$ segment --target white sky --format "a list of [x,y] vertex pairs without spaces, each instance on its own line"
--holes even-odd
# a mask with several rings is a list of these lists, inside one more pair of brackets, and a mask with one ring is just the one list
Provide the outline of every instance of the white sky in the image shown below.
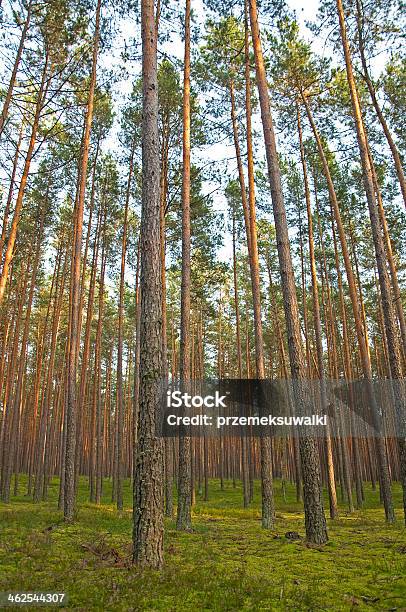
[[[287,0],[289,7],[295,10],[302,34],[305,38],[310,40],[309,31],[305,24],[306,21],[315,20],[319,4],[319,0]],[[234,156],[235,152],[232,144],[227,146],[223,144],[218,144],[204,149],[204,158],[216,159],[220,160]],[[219,256],[221,260],[231,261],[232,255],[232,249],[231,236],[224,235],[224,245],[219,252]],[[227,209],[227,205],[225,197],[219,192],[213,195],[214,204],[216,209],[226,213]],[[262,130],[258,112],[253,118],[253,127],[262,135]],[[192,4],[198,4],[197,13],[204,14],[203,5],[204,0],[192,0]],[[314,45],[315,51],[321,54],[324,50],[322,40],[318,45],[316,40]],[[215,188],[215,184],[207,184],[204,192],[209,193]],[[260,150],[256,149],[257,156],[264,158],[264,151],[262,145]],[[230,165],[235,166],[235,178],[237,178],[236,162],[231,160]],[[271,210],[271,202],[269,208]]]
[[[311,43],[314,50],[317,54],[322,55],[331,53],[323,37],[315,39],[306,26],[305,21],[315,21],[320,0],[287,0],[289,7],[296,12],[302,36]],[[227,145],[221,143],[204,147],[200,150],[192,149],[192,161],[197,165],[213,160],[213,162],[235,157],[235,151],[231,142]],[[131,61],[128,66],[131,72],[128,79],[122,81],[116,86],[115,96],[118,106],[122,105],[123,96],[131,92],[135,74],[139,77],[140,65],[137,61]],[[139,39],[139,25],[133,20],[123,20],[122,29],[118,38],[118,45],[123,46],[125,42],[129,43],[132,38]],[[165,44],[161,49],[169,55],[174,56],[182,60],[183,56],[183,43],[177,35],[171,42]],[[259,114],[257,112],[253,117],[253,127],[261,136],[258,140],[255,152],[257,161],[264,158],[262,131]],[[220,259],[230,261],[232,253],[231,236],[224,235],[224,245],[221,249],[219,255]],[[204,0],[192,0],[192,7],[202,27],[205,20]],[[227,211],[227,203],[220,190],[212,195],[215,209],[224,213]],[[116,67],[120,60],[120,50],[115,47],[111,55],[104,59],[104,65],[114,64]],[[117,149],[117,135],[114,128],[107,141],[106,149]],[[206,181],[203,185],[203,194],[210,194],[219,186],[213,182]],[[237,179],[236,162],[232,158],[228,163],[229,172],[233,172]],[[271,201],[268,208],[271,210]]]

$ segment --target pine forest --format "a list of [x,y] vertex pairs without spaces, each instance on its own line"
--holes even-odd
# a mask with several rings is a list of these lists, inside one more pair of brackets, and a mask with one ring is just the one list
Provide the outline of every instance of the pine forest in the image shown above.
[[[96,610],[231,611],[406,610],[406,183],[404,165],[406,146],[406,14],[403,0],[15,0],[1,0],[0,17],[0,608]],[[246,407],[258,416],[272,412],[264,389],[270,389],[286,412],[283,428],[241,417]],[[206,427],[202,412],[221,415],[228,392],[238,427]],[[188,416],[188,397],[200,402],[198,426]],[[299,411],[313,413],[318,425],[307,429]],[[184,403],[177,414],[171,400],[181,396]]]

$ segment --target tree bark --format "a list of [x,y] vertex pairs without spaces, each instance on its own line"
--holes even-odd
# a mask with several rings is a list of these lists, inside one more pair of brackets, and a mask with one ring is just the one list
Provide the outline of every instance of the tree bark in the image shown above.
[[156,436],[156,418],[161,402],[162,362],[162,290],[161,283],[159,161],[157,56],[157,44],[153,0],[141,0],[143,117],[142,122],[142,202],[140,263],[141,267],[141,304],[140,327],[139,406],[137,452],[134,481],[133,526],[133,561],[143,567],[160,568],[163,563],[163,447],[162,440]]
[[[376,258],[387,342],[391,376],[396,381],[402,380],[402,371],[397,328],[389,278],[386,262],[385,250],[375,193],[372,170],[367,137],[364,126],[358,92],[353,73],[350,50],[347,35],[342,0],[336,0],[341,36],[345,59],[348,84],[351,98],[353,116],[355,121],[358,142],[361,160],[364,187],[368,204],[371,226]],[[398,425],[400,429],[398,438],[400,455],[401,478],[403,490],[404,518],[406,523],[406,432],[404,399],[397,392],[397,382],[394,387],[395,407],[398,418]],[[387,519],[393,521],[394,515]]]
[[64,466],[64,519],[69,522],[73,521],[75,502],[75,460],[77,407],[76,403],[77,367],[80,340],[79,333],[80,325],[79,320],[81,313],[79,308],[80,302],[80,281],[82,240],[84,205],[91,130],[93,117],[93,113],[100,29],[101,0],[97,1],[95,29],[93,43],[92,66],[83,140],[82,160],[80,171],[80,180],[75,215],[74,241],[72,247],[72,257],[69,344],[67,371],[66,416],[66,444]]
[[[182,187],[182,265],[181,298],[180,351],[180,379],[181,385],[188,385],[191,376],[190,367],[190,309],[191,299],[190,295],[191,275],[191,240],[190,217],[190,20],[191,0],[185,0],[185,39],[184,72],[183,113],[183,164]],[[191,440],[186,431],[182,431],[179,438],[179,464],[178,487],[177,530],[191,530]]]
[[[297,103],[297,117],[300,151],[304,184],[308,226],[308,233],[309,253],[312,287],[313,309],[313,315],[317,357],[318,375],[320,380],[321,400],[322,413],[327,415],[327,400],[325,380],[325,371],[323,359],[322,334],[317,274],[316,266],[312,216],[309,185],[303,140],[299,105]],[[331,439],[329,430],[326,430],[325,446],[327,465],[328,486],[330,506],[330,518],[337,518],[338,512]]]
[[117,359],[117,409],[118,413],[117,436],[115,452],[116,454],[116,471],[117,475],[116,482],[117,510],[123,511],[123,454],[122,450],[123,438],[124,416],[123,383],[122,360],[123,362],[123,329],[124,307],[124,292],[125,270],[127,246],[127,236],[128,214],[131,184],[132,180],[135,149],[135,137],[134,139],[131,151],[124,212],[121,258],[119,298],[118,338]]
[[[381,433],[382,429],[381,420],[375,396],[372,387],[372,370],[362,317],[362,312],[357,291],[355,277],[352,267],[348,248],[347,241],[337,197],[321,139],[314,121],[310,106],[306,97],[302,93],[302,98],[316,142],[328,188],[330,201],[338,231],[346,273],[353,313],[363,373],[367,383],[368,397],[376,429]],[[394,519],[394,513],[387,457],[382,437],[376,437],[376,446],[380,470],[380,478],[386,518],[391,523]]]
[[[251,29],[254,51],[257,83],[259,95],[267,161],[273,208],[279,262],[288,339],[288,344],[292,379],[306,379],[306,370],[303,355],[297,299],[285,207],[283,199],[280,171],[270,106],[264,62],[260,38],[256,0],[249,0]],[[309,437],[300,437],[300,450],[304,491],[304,499],[306,534],[308,541],[315,543],[325,543],[328,539],[326,522],[323,506],[318,452],[315,440]],[[295,401],[301,402],[302,398],[296,397]]]

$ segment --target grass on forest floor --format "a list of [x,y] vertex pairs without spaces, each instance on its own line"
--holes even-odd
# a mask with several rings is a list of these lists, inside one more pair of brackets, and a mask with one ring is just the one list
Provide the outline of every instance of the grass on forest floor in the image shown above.
[[[303,540],[293,541],[285,537],[286,531],[296,531],[304,537],[302,505],[296,503],[294,487],[288,486],[286,503],[281,496],[280,483],[275,483],[277,518],[274,531],[262,530],[260,519],[260,485],[256,482],[254,502],[249,509],[242,509],[242,486],[226,482],[224,492],[216,480],[210,481],[210,500],[205,502],[198,495],[193,517],[194,531],[189,534],[177,532],[173,521],[166,520],[165,543],[165,566],[162,572],[142,571],[131,566],[131,495],[129,481],[125,483],[125,510],[120,517],[111,501],[111,483],[105,482],[102,506],[88,503],[87,481],[83,477],[79,488],[77,521],[71,525],[64,525],[61,512],[57,511],[58,480],[51,480],[48,502],[36,504],[23,495],[13,498],[9,505],[0,504],[0,591],[66,592],[69,599],[66,608],[85,611],[136,610],[194,611],[283,610],[294,612],[320,610],[406,610],[406,532],[402,522],[400,486],[393,486],[398,519],[395,525],[385,525],[383,511],[379,504],[379,494],[366,485],[366,507],[350,516],[342,505],[339,519],[328,522],[330,541],[323,547],[309,547]],[[22,491],[26,483],[23,475],[19,486]]]

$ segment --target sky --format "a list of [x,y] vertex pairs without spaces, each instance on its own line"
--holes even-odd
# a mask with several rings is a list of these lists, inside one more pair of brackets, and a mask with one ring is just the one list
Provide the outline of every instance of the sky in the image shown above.
[[[312,49],[321,56],[331,53],[323,37],[314,39],[306,25],[306,21],[314,21],[318,12],[319,0],[287,0],[288,6],[295,11],[300,28],[302,37],[312,43]],[[227,164],[227,171],[237,178],[237,171],[234,148],[231,142],[229,144],[219,143],[197,149],[192,147],[192,163],[199,165],[205,164],[209,161],[218,162],[227,159],[231,159]],[[140,41],[136,31],[140,26],[133,21],[124,19],[121,26],[121,30],[111,54],[102,60],[105,66],[117,67],[120,62],[120,53],[124,44],[130,45],[131,38]],[[115,92],[117,108],[123,104],[123,97],[131,92],[134,76],[140,74],[140,61],[137,59],[127,64],[132,75],[118,83]],[[217,190],[218,184],[206,180],[203,184],[203,195],[212,194],[213,205],[215,210],[225,215],[227,211],[227,202],[221,190]],[[163,52],[182,61],[184,52],[183,43],[179,36],[175,36],[170,42],[166,42],[158,51]],[[257,140],[255,152],[256,160],[264,160],[265,156],[262,135],[262,128],[258,108],[253,117],[253,128],[261,136]],[[203,25],[206,18],[204,6],[204,0],[192,0],[192,8],[203,32]],[[231,261],[232,255],[231,235],[224,233],[224,246],[219,250],[219,258],[224,261]],[[107,140],[106,149],[117,150],[117,137],[118,121]],[[269,218],[272,219],[271,212],[271,201],[269,207]],[[283,143],[279,144],[278,150],[283,150]],[[290,230],[292,235],[296,230]],[[140,54],[140,49],[136,52]]]
[[[317,13],[319,2],[318,0],[288,0],[288,4],[291,9],[295,11],[303,37],[310,40],[309,31],[306,25],[306,21],[310,21],[315,19]],[[217,144],[205,149],[203,154],[204,158],[216,159],[221,160],[234,156],[235,152],[233,146],[226,146],[222,144]],[[223,247],[219,250],[219,259],[226,261],[230,261],[232,257],[232,247],[231,236],[225,234]],[[218,192],[213,195],[214,205],[216,209],[224,213],[227,211],[227,203],[225,197]],[[262,136],[260,118],[258,111],[253,118],[253,128],[259,132]],[[203,4],[204,0],[197,0],[196,3],[198,5],[197,12],[203,16],[204,14]],[[318,44],[313,42],[314,48],[320,55],[324,51],[322,41]],[[206,184],[205,193],[211,193],[216,186],[213,184]],[[234,164],[235,168],[235,177],[237,177],[236,162],[229,162]],[[264,158],[264,149],[258,154]]]

